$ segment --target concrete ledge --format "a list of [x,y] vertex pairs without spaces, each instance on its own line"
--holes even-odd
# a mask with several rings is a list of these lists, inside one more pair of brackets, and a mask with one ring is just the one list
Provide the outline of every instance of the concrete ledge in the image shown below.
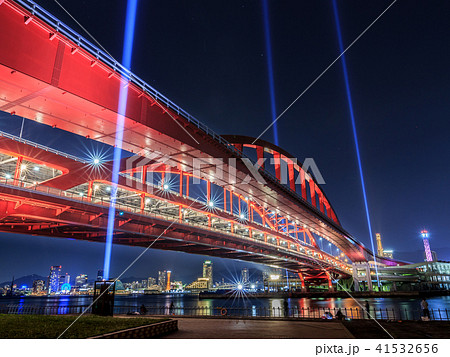
[[178,331],[178,320],[170,320],[166,321],[157,323],[118,331],[97,336],[91,337],[88,339],[101,339],[105,338],[110,339],[120,339],[124,338],[128,339],[149,338],[154,338],[162,336],[173,332]]
[[[277,321],[286,321],[309,322],[321,322],[326,323],[342,321],[335,319],[323,319],[320,317],[284,317],[262,316],[239,316],[227,315],[223,316],[217,315],[171,315],[172,318],[187,319],[206,319],[229,320],[250,320]],[[149,315],[145,317],[156,318],[167,318],[169,315]],[[381,320],[382,319],[376,319]]]

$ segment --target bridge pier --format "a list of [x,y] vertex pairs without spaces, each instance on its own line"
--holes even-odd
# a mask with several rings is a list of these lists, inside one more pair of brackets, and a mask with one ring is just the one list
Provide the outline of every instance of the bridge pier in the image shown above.
[[306,292],[307,290],[305,285],[305,281],[302,273],[301,272],[297,272],[298,275],[301,281],[301,292]]
[[367,284],[368,291],[372,292],[373,290],[373,285],[371,275],[371,268],[369,263],[354,263],[353,266],[353,278],[355,291],[360,291],[360,283],[364,281],[364,282],[368,283]]
[[329,292],[333,292],[335,291],[335,287],[333,285],[332,279],[330,273],[327,272],[326,274],[328,283],[328,290]]

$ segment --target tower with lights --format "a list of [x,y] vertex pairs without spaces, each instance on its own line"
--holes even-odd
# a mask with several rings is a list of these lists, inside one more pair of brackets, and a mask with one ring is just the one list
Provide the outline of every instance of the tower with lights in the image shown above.
[[376,233],[377,248],[377,252],[378,256],[383,257],[384,255],[384,251],[382,245],[381,239],[381,235],[380,233]]
[[422,230],[421,232],[421,236],[423,240],[425,250],[426,260],[430,262],[433,261],[432,253],[430,248],[429,239],[429,234],[427,230]]

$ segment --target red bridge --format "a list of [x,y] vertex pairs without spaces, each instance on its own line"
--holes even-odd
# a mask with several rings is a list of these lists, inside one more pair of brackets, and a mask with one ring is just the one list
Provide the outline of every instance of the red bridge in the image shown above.
[[[330,202],[311,174],[304,170],[297,160],[282,149],[264,141],[245,137],[218,135],[44,10],[29,0],[0,0],[0,110],[114,146],[119,95],[121,87],[129,88],[122,148],[135,154],[121,162],[114,236],[114,243],[146,247],[154,241],[154,248],[251,261],[298,272],[302,279],[327,279],[331,286],[331,278],[351,276],[351,262],[372,260],[372,253],[343,229]],[[90,162],[3,133],[0,139],[0,231],[105,242],[111,186],[112,162],[102,162],[97,157]],[[343,253],[334,257],[320,249],[319,239],[333,244]],[[392,265],[398,263],[378,256],[379,261]]]

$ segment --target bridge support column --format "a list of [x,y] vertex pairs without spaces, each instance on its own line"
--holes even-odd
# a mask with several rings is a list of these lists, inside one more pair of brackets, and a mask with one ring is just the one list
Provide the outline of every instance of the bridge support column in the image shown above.
[[295,180],[295,176],[294,163],[292,160],[289,160],[288,165],[288,170],[290,189],[295,192],[296,192]]
[[317,208],[316,199],[315,184],[313,180],[311,178],[309,181],[310,190],[311,200],[312,205],[316,208]]
[[298,275],[301,281],[301,290],[302,292],[306,292],[306,290],[305,281],[302,273],[301,272],[297,272]]
[[370,264],[367,264],[366,267],[366,276],[368,287],[368,289],[371,293],[373,290],[373,286],[371,276]]
[[327,272],[326,275],[327,275],[328,287],[328,291],[332,292],[336,290],[335,289],[333,285],[332,280],[330,273]]
[[141,180],[143,184],[147,184],[147,165],[145,165],[142,167],[142,171]]
[[276,152],[273,152],[274,165],[275,169],[276,178],[281,182],[281,157],[280,153]]
[[17,159],[15,171],[14,176],[14,180],[13,184],[15,185],[19,185],[20,174],[21,172],[21,166],[23,161],[23,157],[21,156],[20,155]]
[[145,206],[145,195],[143,192],[141,195],[141,200],[140,205],[141,213],[144,212]]
[[352,274],[354,285],[354,291],[358,292],[359,290],[360,292],[360,282],[358,276],[358,269],[356,264],[353,264],[353,274]]
[[324,214],[325,214],[324,207],[323,196],[321,192],[319,195],[319,203],[320,211]]
[[257,157],[258,163],[263,170],[264,168],[264,147],[260,146],[257,146],[256,149],[257,153]]
[[87,199],[90,203],[92,201],[93,189],[93,181],[89,181],[88,186]]
[[225,212],[227,212],[227,191],[225,187],[223,190],[223,207]]
[[305,200],[307,200],[306,186],[305,173],[303,169],[301,167],[300,170],[300,174],[301,184],[301,188],[302,198]]

